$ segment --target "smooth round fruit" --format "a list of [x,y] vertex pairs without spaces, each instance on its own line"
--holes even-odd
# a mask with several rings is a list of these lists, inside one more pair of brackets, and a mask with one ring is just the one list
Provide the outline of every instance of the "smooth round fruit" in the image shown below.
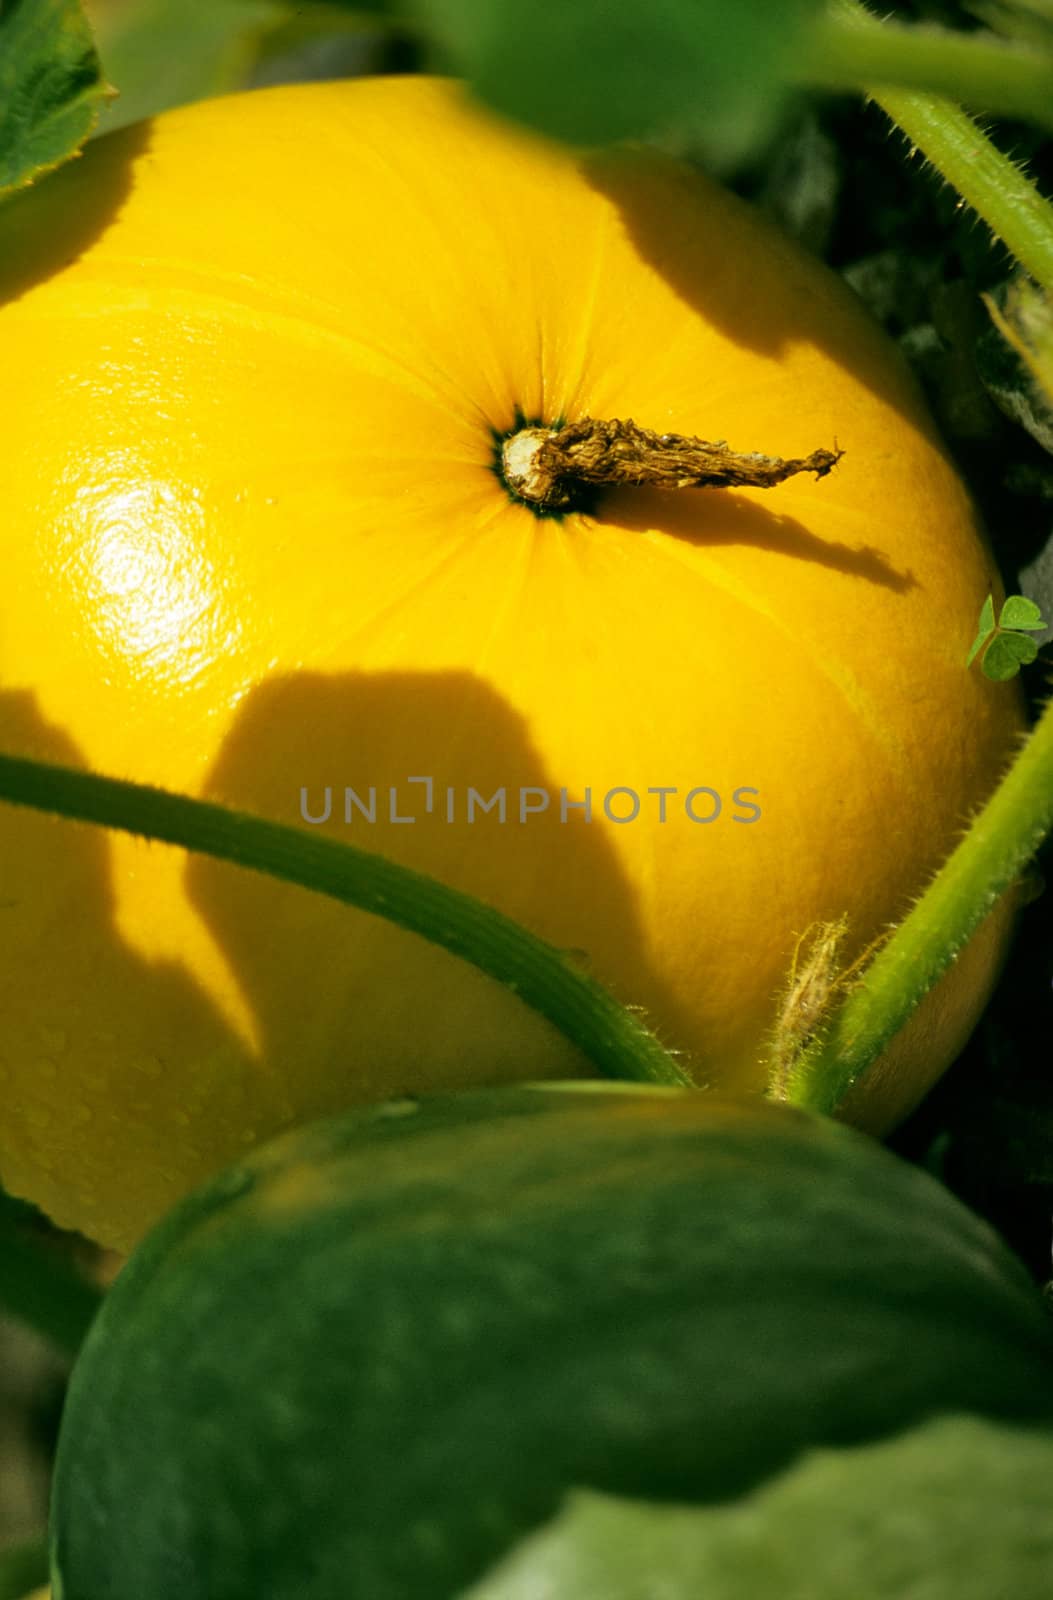
[[[931,1415],[997,1418],[1048,1427],[1053,1411],[1053,1344],[1039,1294],[993,1232],[927,1175],[836,1122],[766,1104],[602,1085],[499,1089],[361,1109],[282,1137],[228,1170],[168,1216],[124,1267],[81,1351],[64,1412],[54,1480],[50,1539],[63,1600],[453,1600],[558,1509],[570,1488],[683,1504],[742,1504],[817,1445],[842,1448],[850,1476],[855,1446],[900,1436]],[[876,1553],[898,1530],[879,1500],[863,1521]],[[986,1503],[995,1526],[1007,1492],[995,1470]],[[828,1510],[838,1523],[840,1484]]]
[[[310,829],[332,790],[331,833],[419,867],[490,901],[580,959],[689,1060],[700,1083],[759,1092],[767,1030],[798,938],[817,920],[849,916],[846,964],[903,912],[995,781],[1021,726],[1019,692],[964,666],[983,598],[999,584],[972,513],[902,363],[841,284],[742,205],[677,163],[645,154],[578,160],[487,120],[445,82],[391,79],[273,89],[199,105],[111,136],[0,212],[1,483],[0,747],[219,800]],[[508,991],[414,935],[296,888],[160,846],[5,808],[0,825],[2,1180],[62,1222],[124,1249],[179,1195],[253,1141],[308,1116],[406,1091],[590,1072],[589,1063]],[[611,491],[590,512],[545,519],[510,498],[495,470],[496,446],[518,424],[586,415],[795,458],[836,444],[846,453],[833,474],[765,490]],[[1009,920],[999,907],[851,1112],[865,1126],[883,1130],[911,1106],[964,1043],[990,987]],[[507,805],[466,818],[470,789]]]

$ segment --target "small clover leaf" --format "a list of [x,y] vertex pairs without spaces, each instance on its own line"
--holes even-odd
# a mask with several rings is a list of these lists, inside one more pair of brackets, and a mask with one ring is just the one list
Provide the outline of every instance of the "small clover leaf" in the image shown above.
[[1046,625],[1035,602],[1021,595],[1014,595],[1006,599],[999,618],[999,628],[1041,631]]
[[990,639],[995,630],[993,597],[989,595],[985,601],[979,619],[979,631],[970,651],[966,665],[970,666],[978,653]]
[[1025,635],[1011,632],[998,633],[990,644],[983,658],[982,669],[986,676],[996,681],[1005,681],[1017,675],[1021,666],[1034,661],[1038,653],[1038,647],[1035,641]]
[[985,676],[995,681],[1005,681],[1017,675],[1021,666],[1033,662],[1038,656],[1038,646],[1035,640],[1027,636],[1030,631],[1041,631],[1047,626],[1036,603],[1023,596],[1017,595],[1007,597],[995,624],[993,597],[989,594],[981,610],[977,634],[966,662],[967,669],[982,651],[981,666]]

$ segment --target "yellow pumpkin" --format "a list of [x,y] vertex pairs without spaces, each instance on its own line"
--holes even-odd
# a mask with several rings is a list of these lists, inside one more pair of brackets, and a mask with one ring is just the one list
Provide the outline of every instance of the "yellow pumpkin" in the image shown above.
[[[575,157],[490,120],[442,80],[388,79],[271,89],[201,104],[99,140],[80,159],[0,209],[0,435],[0,748],[199,795],[377,850],[488,900],[561,947],[646,1017],[704,1085],[759,1094],[780,990],[798,941],[815,923],[847,915],[846,965],[903,913],[998,777],[1022,726],[1018,691],[964,667],[982,600],[998,582],[971,508],[902,362],[841,283],[739,202],[681,164],[649,153]],[[122,1250],[190,1186],[275,1129],[358,1101],[463,1085],[589,1074],[591,1065],[509,991],[417,936],[303,890],[159,845],[0,806],[0,1176],[63,1223]],[[790,458],[837,445],[845,455],[827,478],[799,475],[772,489],[606,490],[591,508],[542,517],[506,490],[499,447],[518,425],[616,418]],[[1001,905],[853,1103],[854,1120],[881,1132],[909,1109],[965,1042],[991,986],[1009,923]]]

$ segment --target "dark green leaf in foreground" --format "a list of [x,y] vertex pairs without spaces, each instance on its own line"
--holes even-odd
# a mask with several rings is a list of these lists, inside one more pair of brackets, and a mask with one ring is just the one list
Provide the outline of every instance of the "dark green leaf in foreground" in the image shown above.
[[0,7],[0,195],[24,186],[75,154],[94,128],[107,91],[89,25],[79,0],[4,0]]
[[700,0],[531,0],[405,0],[405,9],[445,53],[453,70],[467,77],[478,94],[498,111],[547,133],[583,145],[653,134],[697,122],[717,144],[748,145],[750,134],[768,123],[785,59],[800,46],[800,24],[819,9],[818,0],[738,0],[732,5]]
[[[52,1518],[53,1557],[68,1600],[454,1600],[558,1515],[570,1490],[724,1509],[770,1493],[775,1515],[803,1452],[820,1447],[862,1453],[940,1413],[1030,1424],[1053,1417],[1053,1340],[1039,1295],[994,1234],[927,1175],[840,1124],[762,1102],[734,1103],[687,1091],[558,1084],[401,1101],[321,1122],[273,1141],[187,1199],[141,1245],[111,1289],[73,1373],[58,1450]],[[868,1535],[877,1571],[880,1543],[901,1537],[897,1518],[876,1495]],[[807,1543],[769,1557],[782,1582],[795,1568],[799,1594],[814,1557]],[[749,1600],[783,1591],[755,1584]]]
[[711,1508],[673,1508],[582,1493],[573,1494],[555,1521],[524,1544],[497,1572],[464,1595],[466,1600],[628,1600],[775,1600],[997,1600],[1048,1600],[1053,1562],[1053,1520],[1049,1512],[1049,1486],[1053,1478],[1053,1433],[961,1416],[936,1418],[894,1437],[852,1449],[807,1454],[786,1472],[738,1502]]

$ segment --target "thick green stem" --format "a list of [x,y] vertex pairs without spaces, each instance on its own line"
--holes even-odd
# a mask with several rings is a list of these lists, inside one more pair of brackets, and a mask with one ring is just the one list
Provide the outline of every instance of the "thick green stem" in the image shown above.
[[[852,80],[879,104],[938,172],[980,216],[1036,282],[1053,294],[1053,207],[1012,160],[995,147],[974,120],[955,105],[935,95],[890,87],[877,69],[885,58],[878,44],[887,31],[897,36],[896,50],[902,48],[905,29],[891,30],[871,19],[859,0],[831,0],[831,18],[827,24],[858,40],[858,76]],[[914,80],[968,99],[966,81],[949,72],[938,84],[919,70]],[[973,39],[943,33],[935,42],[948,61],[956,59],[956,43],[974,52],[978,47]],[[1053,63],[1045,62],[1044,107],[1048,120],[1053,112]],[[995,99],[980,96],[978,102],[991,112],[1008,110]],[[1007,46],[992,45],[982,48],[1005,53]],[[928,60],[928,48],[910,60]],[[1037,115],[1033,107],[1024,108],[1022,114]]]
[[657,1039],[603,987],[572,967],[566,956],[485,903],[375,854],[303,830],[145,786],[7,756],[0,756],[0,798],[177,845],[312,889],[385,918],[462,957],[507,986],[569,1039],[602,1073],[615,1078],[689,1087],[693,1082]]
[[1002,894],[1010,888],[1053,825],[1053,697],[1027,743],[970,830],[891,939],[869,965],[859,986],[852,989],[824,1032],[795,1060],[785,1097],[792,1103],[831,1115],[949,965]]
[[1053,206],[1020,168],[988,139],[974,120],[958,108],[929,96],[884,90],[873,97],[905,133],[913,145],[978,214],[1035,281],[1053,293]]
[[1053,128],[1053,63],[1045,54],[989,36],[963,34],[939,29],[884,23],[870,17],[854,0],[834,0],[829,13],[817,23],[794,75],[806,85],[831,89],[857,89],[863,87],[878,98],[877,89],[915,89],[961,101],[987,113],[1036,122]]

